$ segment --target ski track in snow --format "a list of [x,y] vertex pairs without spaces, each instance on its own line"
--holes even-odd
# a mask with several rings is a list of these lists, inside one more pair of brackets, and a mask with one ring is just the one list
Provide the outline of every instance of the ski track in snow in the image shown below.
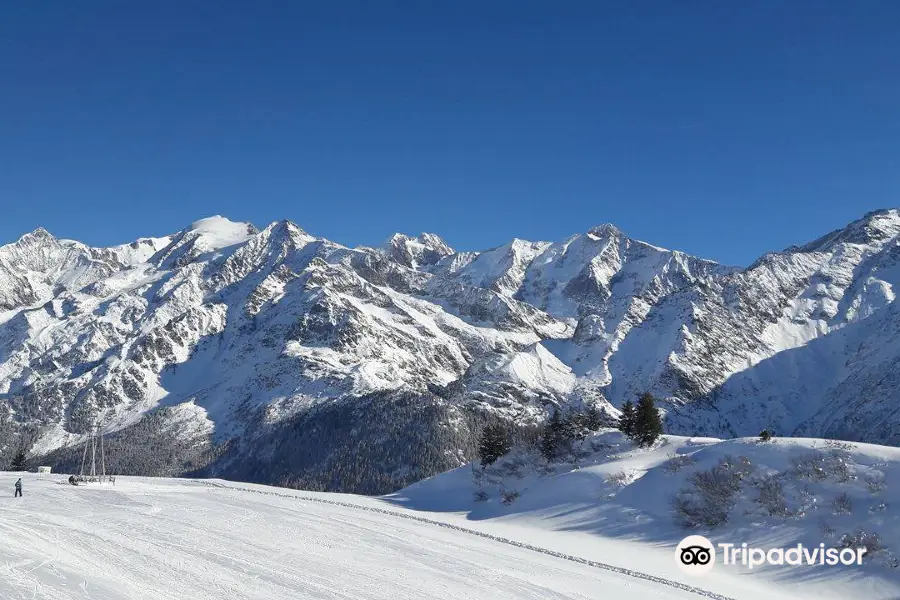
[[[642,600],[683,600],[700,597],[732,600],[723,596],[635,571],[594,562],[416,516],[329,499],[242,488],[228,482],[121,478],[113,488],[72,487],[57,476],[49,478],[24,474],[24,499],[0,496],[0,598],[12,600],[240,599],[417,600],[585,600],[602,597]],[[0,473],[0,490],[10,490],[17,474]]]
[[311,502],[361,510],[424,523],[457,531],[535,552],[604,570],[664,585],[716,600],[735,600],[734,598],[639,571],[596,561],[589,560],[502,537],[448,523],[394,511],[321,498],[299,495],[281,494],[277,492],[238,487],[216,482],[197,480],[191,480],[197,483],[218,488],[294,499],[300,501]]

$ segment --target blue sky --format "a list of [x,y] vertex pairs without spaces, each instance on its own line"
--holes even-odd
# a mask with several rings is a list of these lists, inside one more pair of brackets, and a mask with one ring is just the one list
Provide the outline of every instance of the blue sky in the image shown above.
[[219,214],[261,225],[286,217],[311,232],[349,245],[376,244],[394,232],[435,231],[460,250],[496,246],[513,237],[554,240],[611,221],[634,237],[733,264],[747,264],[760,254],[817,237],[875,208],[896,206],[900,171],[900,2],[844,2],[536,2],[517,0],[438,2],[119,2],[16,2],[0,3],[0,241],[9,241],[40,225],[57,235],[101,246],[174,231],[205,215]]

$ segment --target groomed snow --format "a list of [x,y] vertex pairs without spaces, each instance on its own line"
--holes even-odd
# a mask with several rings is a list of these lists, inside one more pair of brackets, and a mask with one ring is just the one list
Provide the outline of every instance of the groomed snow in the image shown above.
[[[115,487],[73,487],[65,483],[66,475],[0,473],[0,553],[0,598],[75,599],[249,598],[456,599],[662,599],[713,598],[717,600],[886,600],[900,598],[898,572],[878,561],[858,567],[719,567],[703,578],[684,574],[676,567],[674,549],[685,534],[704,534],[716,543],[745,541],[764,548],[837,543],[835,536],[823,537],[823,522],[838,531],[876,530],[890,549],[898,538],[893,486],[900,473],[900,449],[795,438],[761,444],[756,441],[668,436],[652,449],[633,448],[616,432],[606,431],[588,441],[599,450],[576,465],[560,463],[543,475],[511,456],[500,460],[501,487],[521,493],[510,505],[498,501],[495,482],[478,488],[471,467],[458,468],[382,498],[308,492],[218,480],[119,478]],[[790,471],[792,462],[818,448],[829,454],[843,447],[850,475],[844,483],[827,474],[824,479],[782,479],[789,507],[793,487],[803,488],[812,502],[804,517],[766,517],[753,509],[754,495],[735,508],[725,527],[682,530],[671,519],[671,495],[689,483],[691,474],[730,457],[747,457],[759,472]],[[850,511],[835,515],[830,500],[843,491],[854,498]],[[883,486],[865,490],[874,468],[883,474]],[[23,475],[25,498],[12,498],[13,481]],[[676,472],[666,467],[674,455],[692,459]],[[488,490],[488,500],[476,502],[473,491]]]
[[[0,597],[7,599],[226,599],[488,599],[492,600],[624,598],[642,600],[701,598],[696,592],[603,569],[438,524],[388,514],[386,503],[373,499],[310,493],[208,481],[120,478],[114,488],[74,487],[62,482],[66,477],[23,474],[25,497],[14,499],[11,493],[17,473],[1,473],[0,489],[11,492],[0,503]],[[357,506],[333,503],[353,499]]]

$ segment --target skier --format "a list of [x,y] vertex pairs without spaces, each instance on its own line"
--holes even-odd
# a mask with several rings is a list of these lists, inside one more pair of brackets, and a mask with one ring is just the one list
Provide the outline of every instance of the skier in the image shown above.
[[15,492],[14,497],[22,497],[22,481],[20,477],[16,482],[15,485]]

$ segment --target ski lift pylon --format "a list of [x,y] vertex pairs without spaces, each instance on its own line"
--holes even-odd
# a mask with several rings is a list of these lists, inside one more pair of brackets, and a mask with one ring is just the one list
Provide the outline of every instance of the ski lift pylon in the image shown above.
[[[70,478],[70,482],[76,485],[85,484],[92,484],[115,485],[115,477],[107,475],[106,470],[105,449],[103,432],[100,423],[91,426],[88,439],[85,444],[79,475]],[[97,462],[98,456],[98,439],[99,441],[99,472]],[[90,463],[88,463],[88,454],[90,450]]]

